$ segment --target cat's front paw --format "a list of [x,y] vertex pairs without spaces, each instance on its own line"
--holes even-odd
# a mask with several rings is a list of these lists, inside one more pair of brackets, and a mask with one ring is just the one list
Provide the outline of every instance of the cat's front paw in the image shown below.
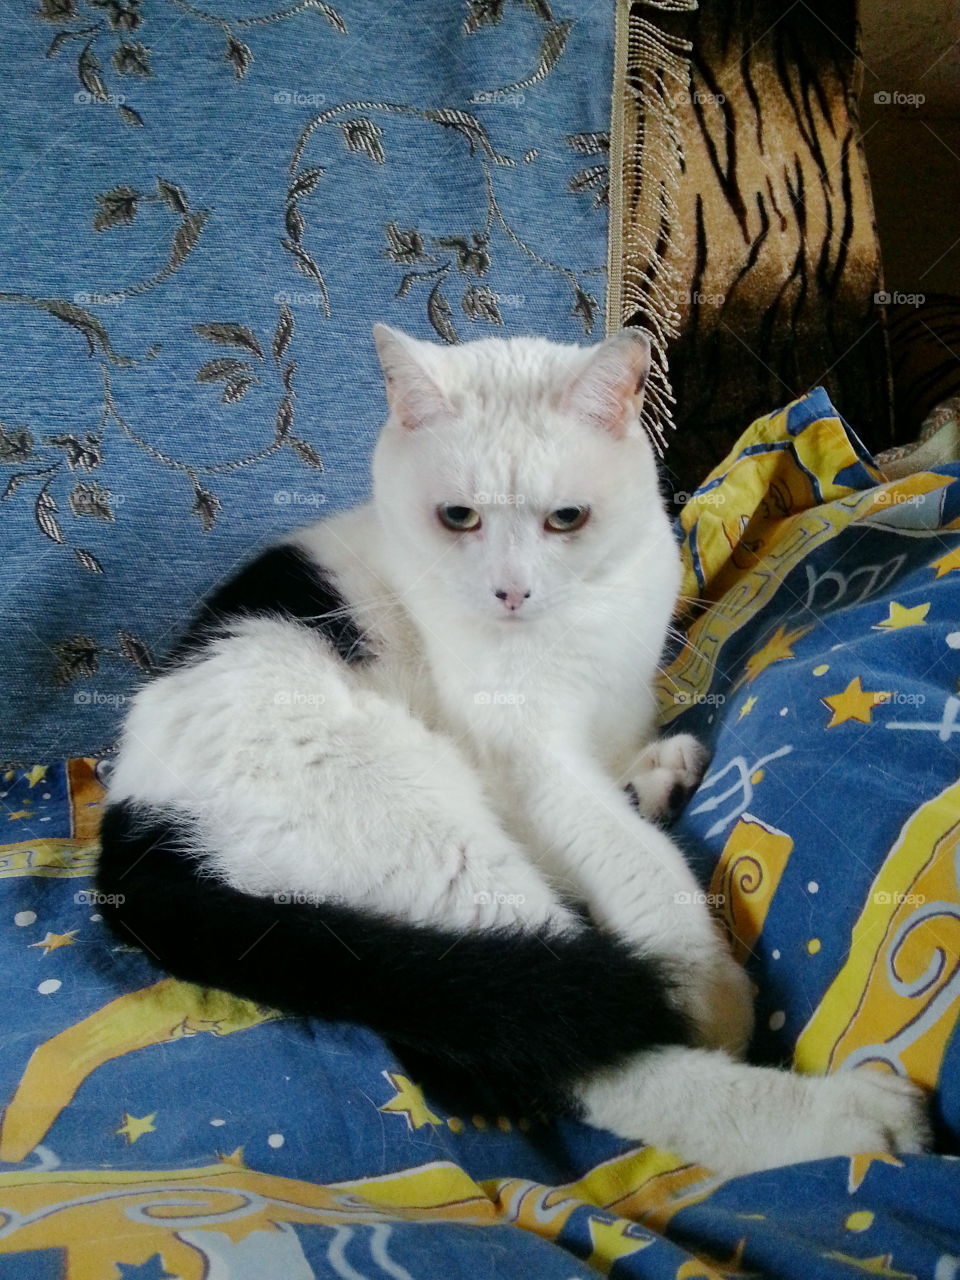
[[794,1105],[782,1106],[779,1127],[761,1136],[741,1172],[833,1157],[884,1152],[915,1154],[930,1148],[931,1132],[927,1114],[927,1099],[923,1090],[909,1080],[865,1066],[824,1077],[792,1077],[797,1087]]
[[909,1080],[885,1071],[864,1067],[834,1074],[822,1082],[832,1090],[833,1116],[824,1115],[825,1129],[823,1139],[830,1148],[839,1148],[839,1154],[853,1154],[878,1150],[919,1154],[931,1145],[931,1132],[927,1111],[927,1100],[924,1091]]
[[653,742],[639,754],[628,773],[627,781],[636,794],[639,810],[645,817],[653,819],[676,816],[699,784],[709,763],[709,753],[704,745],[690,734],[680,734]]

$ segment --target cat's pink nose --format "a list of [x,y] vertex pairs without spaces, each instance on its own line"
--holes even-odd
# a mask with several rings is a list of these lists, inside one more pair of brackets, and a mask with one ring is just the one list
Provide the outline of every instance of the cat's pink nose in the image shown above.
[[529,598],[531,592],[528,590],[524,592],[517,589],[506,590],[502,589],[496,589],[495,594],[498,600],[500,600],[508,611],[514,612],[521,607],[525,599]]

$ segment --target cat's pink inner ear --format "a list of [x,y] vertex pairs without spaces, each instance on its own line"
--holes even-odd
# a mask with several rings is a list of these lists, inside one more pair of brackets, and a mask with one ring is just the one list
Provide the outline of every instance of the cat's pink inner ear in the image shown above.
[[427,365],[423,348],[429,348],[429,344],[422,343],[384,324],[376,324],[372,330],[385,381],[387,398],[391,417],[396,424],[407,430],[438,426],[451,416],[452,410],[448,399],[435,381]]
[[618,438],[625,436],[637,424],[643,401],[644,387],[650,370],[650,345],[648,337],[642,330],[629,327],[595,347],[587,362],[574,379],[567,393],[565,406],[569,411]]

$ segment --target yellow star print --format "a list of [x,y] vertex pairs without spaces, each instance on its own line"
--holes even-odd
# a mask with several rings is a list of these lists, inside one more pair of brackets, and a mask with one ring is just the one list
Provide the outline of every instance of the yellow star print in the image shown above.
[[743,680],[751,684],[766,669],[775,663],[794,658],[793,646],[804,636],[812,630],[812,626],[801,627],[789,632],[781,625],[775,634],[767,641],[765,645],[748,659]]
[[605,1275],[609,1273],[615,1262],[622,1258],[636,1253],[648,1247],[655,1242],[655,1237],[641,1232],[631,1223],[622,1222],[609,1223],[591,1215],[588,1225],[593,1250],[586,1263]]
[[751,713],[755,706],[758,700],[756,696],[750,695],[745,701],[740,708],[737,720],[741,720]]
[[47,766],[35,765],[29,771],[25,772],[24,778],[32,788],[39,782],[45,779],[47,774]]
[[385,1071],[383,1073],[396,1090],[395,1096],[377,1109],[382,1112],[392,1112],[404,1115],[409,1129],[416,1130],[429,1124],[438,1125],[442,1123],[441,1119],[429,1109],[425,1102],[421,1089],[402,1074]]
[[74,945],[76,936],[80,930],[72,930],[63,934],[48,932],[42,940],[29,945],[34,948],[43,948],[44,955],[66,946]]
[[850,1157],[848,1176],[848,1193],[853,1194],[860,1188],[874,1162],[885,1163],[899,1168],[903,1168],[903,1161],[886,1152],[875,1152],[873,1153],[861,1153]]
[[155,1131],[154,1121],[156,1117],[156,1113],[140,1118],[124,1113],[123,1122],[116,1132],[118,1136],[125,1136],[130,1146],[146,1133]]
[[860,676],[853,679],[842,693],[822,698],[820,702],[833,712],[832,717],[826,728],[830,729],[851,720],[866,724],[872,723],[872,709],[876,706],[888,701],[893,694],[888,691],[869,691],[863,689]]
[[946,575],[951,572],[960,570],[960,545],[957,548],[931,563],[930,567],[937,570],[936,576],[938,579]]
[[23,809],[25,810],[12,811],[7,814],[8,820],[19,820],[24,818],[28,818],[32,816],[29,810]]
[[916,626],[923,625],[931,607],[930,602],[909,608],[892,601],[889,606],[889,616],[871,629],[890,631]]

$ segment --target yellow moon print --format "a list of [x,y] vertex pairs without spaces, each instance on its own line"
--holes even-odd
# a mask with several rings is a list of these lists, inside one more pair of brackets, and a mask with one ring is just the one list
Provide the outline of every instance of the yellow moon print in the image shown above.
[[868,1062],[877,1063],[931,1088],[936,1083],[942,1058],[960,1012],[960,903],[958,899],[958,869],[960,865],[960,786],[958,782],[918,809],[905,824],[869,890],[859,918],[853,929],[849,957],[798,1040],[794,1057],[797,1069],[818,1073]]

